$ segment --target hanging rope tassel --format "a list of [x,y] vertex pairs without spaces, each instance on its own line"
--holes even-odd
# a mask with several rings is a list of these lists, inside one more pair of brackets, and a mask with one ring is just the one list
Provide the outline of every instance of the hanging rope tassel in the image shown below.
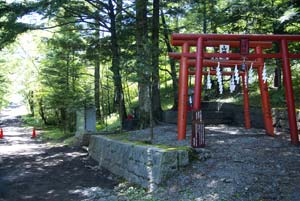
[[265,84],[267,82],[267,78],[266,67],[265,62],[264,65],[262,73],[262,79],[264,82]]

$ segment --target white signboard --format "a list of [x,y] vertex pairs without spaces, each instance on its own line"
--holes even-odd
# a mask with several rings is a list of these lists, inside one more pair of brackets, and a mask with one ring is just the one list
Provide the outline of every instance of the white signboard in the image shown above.
[[218,52],[223,53],[229,53],[230,46],[229,45],[225,45],[221,44],[219,49],[220,51]]
[[[231,46],[227,45],[221,44],[219,47],[219,53],[229,53],[230,47]],[[224,59],[228,60],[230,58],[225,57],[227,58],[221,58],[219,59]]]

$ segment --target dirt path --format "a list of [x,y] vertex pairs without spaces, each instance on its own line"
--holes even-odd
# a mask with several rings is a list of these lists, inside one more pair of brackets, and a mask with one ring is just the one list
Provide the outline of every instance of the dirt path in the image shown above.
[[0,113],[0,126],[4,132],[4,138],[0,140],[0,201],[9,200],[9,201],[34,200],[83,200],[88,197],[90,192],[101,189],[111,190],[117,184],[110,173],[104,170],[98,169],[96,163],[88,158],[88,153],[78,148],[73,148],[65,146],[59,145],[54,146],[49,144],[43,143],[36,139],[30,139],[31,135],[32,129],[22,127],[18,115],[23,114],[24,110],[21,106],[15,105],[11,105],[10,107]]

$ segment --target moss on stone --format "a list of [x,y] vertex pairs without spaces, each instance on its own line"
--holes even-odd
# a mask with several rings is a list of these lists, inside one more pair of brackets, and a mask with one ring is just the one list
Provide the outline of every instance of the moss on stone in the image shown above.
[[148,140],[131,140],[129,139],[130,133],[121,133],[119,134],[115,134],[107,136],[104,137],[106,137],[113,140],[117,140],[121,142],[127,143],[132,145],[141,146],[146,146],[158,148],[162,149],[165,151],[190,151],[191,147],[187,146],[172,146],[161,144],[153,144]]

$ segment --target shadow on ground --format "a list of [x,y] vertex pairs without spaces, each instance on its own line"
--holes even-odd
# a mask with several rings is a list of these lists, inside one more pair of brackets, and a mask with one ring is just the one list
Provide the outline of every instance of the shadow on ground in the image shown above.
[[31,155],[11,155],[2,157],[0,168],[0,200],[67,200],[80,200],[84,198],[84,194],[80,193],[82,189],[101,186],[101,188],[113,189],[116,183],[112,179],[112,177],[108,171],[97,168],[97,163],[88,158],[87,153],[80,149],[76,148],[72,148],[65,146],[60,146],[43,149],[43,153]]

